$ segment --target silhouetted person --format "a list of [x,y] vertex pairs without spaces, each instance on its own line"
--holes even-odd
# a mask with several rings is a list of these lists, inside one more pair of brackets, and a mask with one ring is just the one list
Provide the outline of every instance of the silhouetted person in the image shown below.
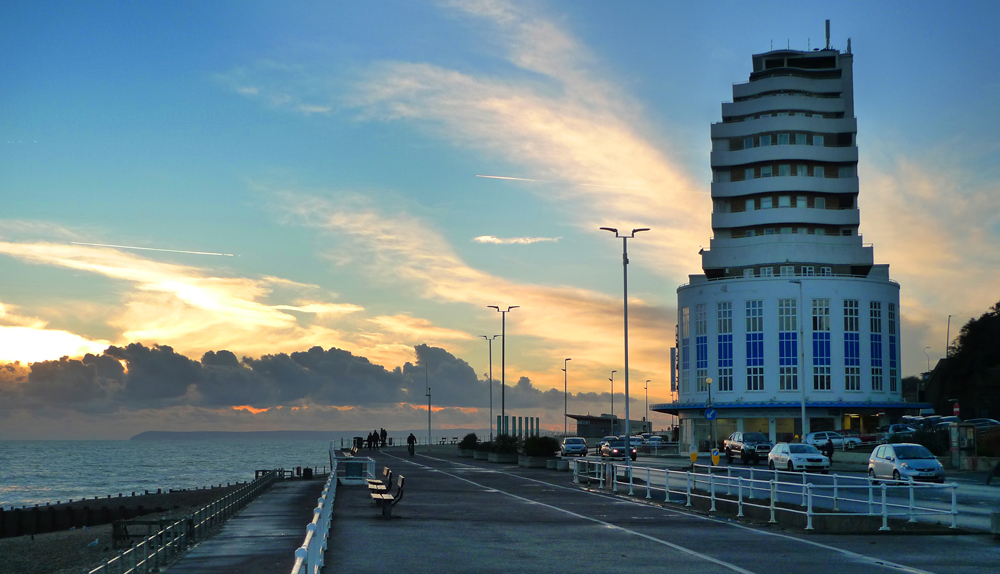
[[410,457],[414,457],[415,447],[417,440],[414,434],[411,432],[407,439],[407,444]]
[[832,465],[832,461],[833,463],[834,446],[831,439],[827,439],[829,440],[824,444],[822,448],[822,452],[829,460]]
[[384,448],[386,447],[387,437],[387,432],[383,427],[380,432],[380,437],[381,447]]

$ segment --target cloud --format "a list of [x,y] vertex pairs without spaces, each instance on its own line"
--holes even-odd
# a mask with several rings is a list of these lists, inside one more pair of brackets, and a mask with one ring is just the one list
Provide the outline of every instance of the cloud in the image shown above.
[[473,239],[474,242],[495,244],[502,245],[508,245],[512,244],[525,245],[542,242],[557,242],[562,238],[531,237],[499,238],[489,235],[484,236],[478,236]]

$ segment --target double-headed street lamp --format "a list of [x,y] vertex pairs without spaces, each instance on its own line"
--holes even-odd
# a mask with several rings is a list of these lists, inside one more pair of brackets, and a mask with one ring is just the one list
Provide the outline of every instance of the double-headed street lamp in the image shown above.
[[611,381],[611,434],[615,436],[615,423],[614,425],[615,417],[613,404],[614,386],[614,374],[616,373],[616,369],[611,371],[611,376],[608,381]]
[[[626,438],[629,449],[631,445],[630,423],[629,406],[629,380],[628,357],[628,319],[627,296],[627,267],[628,263],[627,250],[627,238],[634,238],[635,234],[642,231],[648,231],[650,228],[641,228],[633,229],[629,235],[621,235],[616,228],[603,227],[599,229],[615,233],[616,238],[622,238],[623,242],[623,275],[624,297],[624,360],[625,382],[625,410]],[[631,457],[627,455],[626,461],[631,477]],[[630,480],[630,496],[632,493],[631,478]]]
[[804,352],[805,345],[803,339],[803,322],[805,314],[802,289],[803,285],[802,280],[796,279],[788,281],[789,283],[798,284],[799,294],[798,306],[800,311],[798,314],[798,329],[799,365],[798,369],[801,374],[798,381],[801,385],[801,434],[800,442],[804,442],[806,435],[809,431],[806,412],[806,394]]
[[[649,423],[648,418],[648,384],[652,380],[646,380],[644,385],[645,393],[645,412],[644,421]],[[652,428],[650,424],[650,430]]]
[[501,423],[502,425],[501,434],[507,434],[505,411],[505,324],[505,319],[506,313],[520,306],[508,306],[506,310],[501,310],[499,306],[493,305],[492,305],[486,307],[493,308],[502,314],[502,331],[501,335],[502,339],[502,362],[501,373],[502,385],[501,408]]
[[564,368],[562,369],[564,373],[564,438],[568,436],[567,431],[568,407],[567,378],[567,372],[568,362],[572,358],[564,358]]
[[493,427],[494,423],[493,414],[492,375],[492,340],[493,340],[501,335],[495,335],[491,337],[484,335],[481,337],[487,340],[489,344],[489,370],[490,406],[490,416],[489,420],[490,432],[490,441],[493,441]]

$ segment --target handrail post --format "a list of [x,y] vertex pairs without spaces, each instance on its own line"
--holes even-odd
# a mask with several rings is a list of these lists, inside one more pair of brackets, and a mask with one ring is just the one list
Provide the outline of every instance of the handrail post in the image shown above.
[[870,516],[874,514],[874,510],[873,505],[874,501],[873,499],[874,481],[870,476],[868,479],[869,493],[869,497],[868,504],[869,508],[868,515]]
[[670,484],[670,470],[665,468],[664,471],[664,480],[665,484],[664,487],[665,495],[664,502],[666,503],[670,501],[670,496],[669,498],[670,490],[669,492]]
[[802,486],[801,490],[802,498],[801,506],[806,506],[806,486],[807,480],[806,473],[803,469],[802,476]]
[[579,484],[579,462],[581,461],[574,461],[573,466],[573,483],[575,484]]
[[807,506],[806,510],[807,514],[807,524],[805,530],[813,530],[812,522],[813,512],[813,502],[812,483],[806,485],[807,491]]
[[750,487],[749,494],[748,498],[752,499],[755,498],[754,495],[754,487],[753,489],[754,481],[754,468],[755,467],[751,466],[750,471]]
[[879,531],[888,531],[889,529],[887,521],[888,517],[886,494],[887,492],[887,486],[885,483],[881,484],[882,510],[882,526]]
[[728,466],[726,467],[727,473],[727,496],[731,496],[731,488],[732,480],[731,482],[732,474],[732,468]]
[[617,466],[615,463],[611,463],[610,466],[611,474],[610,479],[613,492],[616,493],[618,492],[617,488],[618,484],[617,477]]
[[912,523],[916,522],[914,511],[914,481],[911,476],[909,479],[909,518],[908,522]]
[[833,477],[833,499],[834,511],[839,511],[838,504],[838,475],[834,474]]
[[692,507],[691,498],[692,485],[691,478],[691,473],[689,470],[686,474],[687,475],[686,496],[687,498],[686,507]]
[[776,480],[772,478],[769,482],[770,486],[770,523],[777,523],[775,514],[776,508],[776,501],[777,495]]
[[597,467],[599,472],[599,488],[604,490],[605,484],[605,476],[607,473],[607,463],[598,463]]
[[743,517],[743,481],[742,477],[738,477],[738,517]]
[[648,499],[652,498],[651,495],[650,491],[651,475],[651,469],[647,465],[646,493],[646,497],[644,498]]
[[715,487],[714,474],[710,468],[709,475],[709,485],[711,504],[710,512],[716,512],[716,508],[715,501],[716,503],[715,492]]

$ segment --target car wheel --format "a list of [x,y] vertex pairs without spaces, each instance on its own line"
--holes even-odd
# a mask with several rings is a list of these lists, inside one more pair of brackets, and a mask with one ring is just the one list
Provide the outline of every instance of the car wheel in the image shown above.
[[869,478],[872,480],[875,485],[879,482],[876,480],[876,475],[874,470],[873,468],[869,468],[868,473]]
[[892,478],[893,476],[893,480],[899,481],[900,479],[900,475],[898,471],[894,470],[893,473]]
[[787,470],[790,472],[794,472],[794,467],[791,461],[789,461],[787,465]]
[[725,453],[727,464],[732,464],[733,460],[733,457],[731,452],[728,448],[727,450],[726,448]]
[[773,460],[771,460],[768,462],[768,466],[769,470],[773,471],[775,470],[775,466]]

